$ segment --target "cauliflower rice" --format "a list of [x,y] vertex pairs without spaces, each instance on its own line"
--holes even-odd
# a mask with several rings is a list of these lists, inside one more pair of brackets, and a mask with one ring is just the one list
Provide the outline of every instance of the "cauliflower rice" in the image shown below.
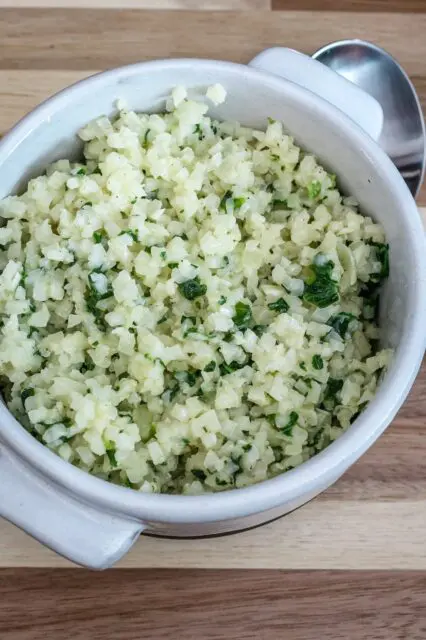
[[[11,412],[37,439],[67,461],[96,476],[146,492],[195,494],[247,486],[296,467],[324,448],[346,430],[375,394],[380,374],[389,362],[390,350],[377,350],[379,330],[375,321],[380,283],[389,273],[388,251],[382,227],[358,212],[356,200],[341,196],[334,177],[284,133],[282,123],[270,120],[265,132],[210,119],[204,100],[189,100],[184,87],[174,89],[165,114],[136,114],[120,104],[117,118],[99,117],[78,134],[84,142],[85,163],[56,162],[41,176],[29,182],[26,193],[1,200],[0,303],[1,312],[0,371],[4,398]],[[209,100],[220,104],[226,92],[217,84],[206,92]]]

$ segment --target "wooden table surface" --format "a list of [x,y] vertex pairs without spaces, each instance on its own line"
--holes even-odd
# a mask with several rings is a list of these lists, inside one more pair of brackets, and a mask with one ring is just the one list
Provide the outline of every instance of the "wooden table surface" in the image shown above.
[[[426,371],[424,367],[407,402],[385,435],[336,485],[304,508],[275,523],[236,536],[196,541],[166,541],[142,538],[116,569],[100,574],[74,568],[4,521],[0,522],[0,640],[100,639],[147,640],[169,639],[350,640],[426,640]],[[310,53],[324,43],[340,38],[359,37],[374,41],[392,53],[406,67],[426,107],[426,0],[271,0],[226,0],[0,0],[0,135],[43,98],[74,81],[102,69],[144,59],[172,56],[198,56],[246,62],[267,46],[286,45]],[[423,187],[418,204],[426,206],[426,191]]]

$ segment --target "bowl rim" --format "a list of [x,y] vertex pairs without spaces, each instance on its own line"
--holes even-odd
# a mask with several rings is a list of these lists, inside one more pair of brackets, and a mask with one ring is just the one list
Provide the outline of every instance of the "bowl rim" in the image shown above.
[[[410,390],[421,363],[426,343],[426,276],[414,280],[408,321],[396,357],[375,396],[363,413],[346,432],[321,452],[299,466],[278,476],[244,488],[194,496],[161,494],[147,494],[113,484],[95,477],[65,461],[33,438],[12,415],[4,404],[0,402],[0,440],[20,462],[76,499],[105,510],[143,520],[150,520],[168,523],[189,523],[218,521],[242,517],[274,508],[299,498],[314,490],[318,493],[328,486],[365,452],[390,423]],[[12,152],[32,130],[78,96],[80,98],[98,87],[116,83],[125,77],[167,70],[171,73],[197,68],[238,76],[240,81],[249,78],[294,100],[311,103],[311,108],[328,120],[334,119],[343,138],[348,138],[380,166],[382,175],[397,202],[406,221],[411,243],[410,250],[420,274],[426,274],[426,245],[424,231],[416,205],[404,181],[389,158],[371,138],[341,111],[309,91],[291,82],[242,64],[222,61],[183,58],[141,62],[98,73],[71,85],[46,100],[18,122],[0,142],[0,158]]]

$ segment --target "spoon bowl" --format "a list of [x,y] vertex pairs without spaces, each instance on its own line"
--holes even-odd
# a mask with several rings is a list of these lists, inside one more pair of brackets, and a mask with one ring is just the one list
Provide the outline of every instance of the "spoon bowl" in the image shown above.
[[384,120],[383,127],[378,142],[397,167],[414,197],[417,195],[423,180],[425,169],[425,124],[419,100],[414,87],[406,73],[395,59],[384,50],[368,42],[356,39],[351,39],[328,44],[314,53],[312,57],[329,67],[373,96],[380,104],[383,110]]

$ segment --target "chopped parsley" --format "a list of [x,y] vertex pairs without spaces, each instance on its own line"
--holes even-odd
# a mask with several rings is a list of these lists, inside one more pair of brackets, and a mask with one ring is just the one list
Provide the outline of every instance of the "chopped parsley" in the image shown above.
[[328,323],[339,335],[343,339],[345,338],[349,328],[351,324],[356,318],[352,313],[341,312],[333,316],[329,319]]
[[148,136],[150,132],[150,129],[147,129],[144,135],[142,143],[142,148],[146,149],[145,150],[149,148],[149,144],[150,144],[148,140]]
[[201,482],[204,482],[206,478],[206,474],[203,470],[199,469],[192,469],[192,473],[196,479],[197,479]]
[[260,337],[267,331],[268,327],[269,326],[265,325],[257,324],[259,325],[255,325],[252,330],[258,337]]
[[246,199],[243,197],[235,197],[237,198],[233,198],[233,202],[234,210],[236,210],[240,209],[243,204],[245,203]]
[[272,303],[268,304],[268,308],[273,311],[276,311],[281,314],[282,313],[287,312],[289,309],[289,305],[283,298],[279,298],[279,299]]
[[321,184],[318,180],[313,180],[307,187],[308,195],[310,199],[315,199],[320,195],[321,191]]
[[323,369],[324,365],[323,358],[319,355],[317,354],[312,357],[312,365],[313,369],[318,370],[319,370]]
[[332,410],[338,402],[337,394],[340,392],[343,386],[343,379],[329,378],[324,394],[323,404],[326,410]]
[[240,301],[235,306],[235,313],[232,319],[235,325],[240,329],[244,329],[248,328],[252,318],[252,313],[250,305]]
[[292,411],[289,415],[288,421],[287,422],[284,426],[279,428],[280,432],[284,435],[288,436],[292,436],[293,428],[296,424],[299,418],[298,412]]
[[27,271],[23,267],[21,274],[21,276],[19,282],[19,286],[25,288],[26,282],[28,275]]
[[205,295],[207,291],[207,286],[201,282],[198,276],[190,280],[184,281],[186,282],[179,283],[178,288],[182,296],[191,301],[197,298]]
[[231,191],[227,191],[222,198],[219,205],[219,209],[226,212],[227,210],[227,202],[232,199],[232,195],[233,195]]
[[25,388],[21,393],[21,400],[24,405],[26,400],[27,399],[35,395],[35,389],[33,388]]
[[183,315],[182,317],[181,315],[181,324],[183,324],[187,322],[191,322],[194,327],[196,324],[196,317],[194,316],[187,316]]
[[108,457],[110,463],[113,468],[117,467],[117,462],[115,456],[115,449],[113,448],[107,448],[106,453]]
[[250,366],[251,362],[251,359],[248,359],[245,363],[240,363],[234,360],[229,363],[224,362],[220,364],[219,368],[221,376],[229,374],[241,369],[245,367],[246,366]]
[[112,296],[113,292],[111,284],[109,282],[107,289],[104,293],[100,293],[95,286],[92,277],[93,274],[99,273],[99,271],[92,271],[88,277],[88,285],[86,288],[84,298],[85,296],[86,306],[87,310],[94,316],[96,324],[101,328],[104,329],[104,312],[97,307],[98,303],[102,300],[106,299]]
[[338,283],[332,277],[332,272],[335,264],[330,260],[327,260],[322,254],[318,254],[309,268],[309,273],[305,281],[303,300],[317,307],[322,308],[329,306],[339,301],[339,296]]
[[375,274],[372,278],[373,281],[379,282],[389,276],[389,244],[377,243],[372,242],[371,245],[375,248],[377,260],[381,263],[381,269],[379,274]]
[[209,364],[205,366],[204,371],[205,372],[209,372],[207,373],[214,371],[216,367],[216,363],[213,359]]
[[286,436],[292,436],[293,428],[297,422],[299,418],[298,412],[292,411],[289,415],[287,422],[282,426],[278,426],[277,421],[277,414],[270,414],[264,417],[269,423],[281,433]]
[[201,140],[203,140],[205,136],[200,124],[196,124],[194,129],[194,133],[198,135],[198,139]]
[[287,201],[278,199],[274,199],[272,202],[272,211],[286,210],[288,208],[287,203]]
[[99,229],[93,233],[93,241],[97,244],[104,243],[102,242],[108,238],[108,236],[104,229]]
[[94,369],[95,368],[95,364],[89,354],[86,354],[85,359],[79,370],[83,374]]
[[218,304],[222,306],[222,305],[226,303],[227,299],[226,297],[222,295],[219,299]]
[[139,240],[138,234],[137,230],[133,230],[130,229],[126,230],[121,231],[119,235],[128,235],[134,240],[132,241],[138,242]]

